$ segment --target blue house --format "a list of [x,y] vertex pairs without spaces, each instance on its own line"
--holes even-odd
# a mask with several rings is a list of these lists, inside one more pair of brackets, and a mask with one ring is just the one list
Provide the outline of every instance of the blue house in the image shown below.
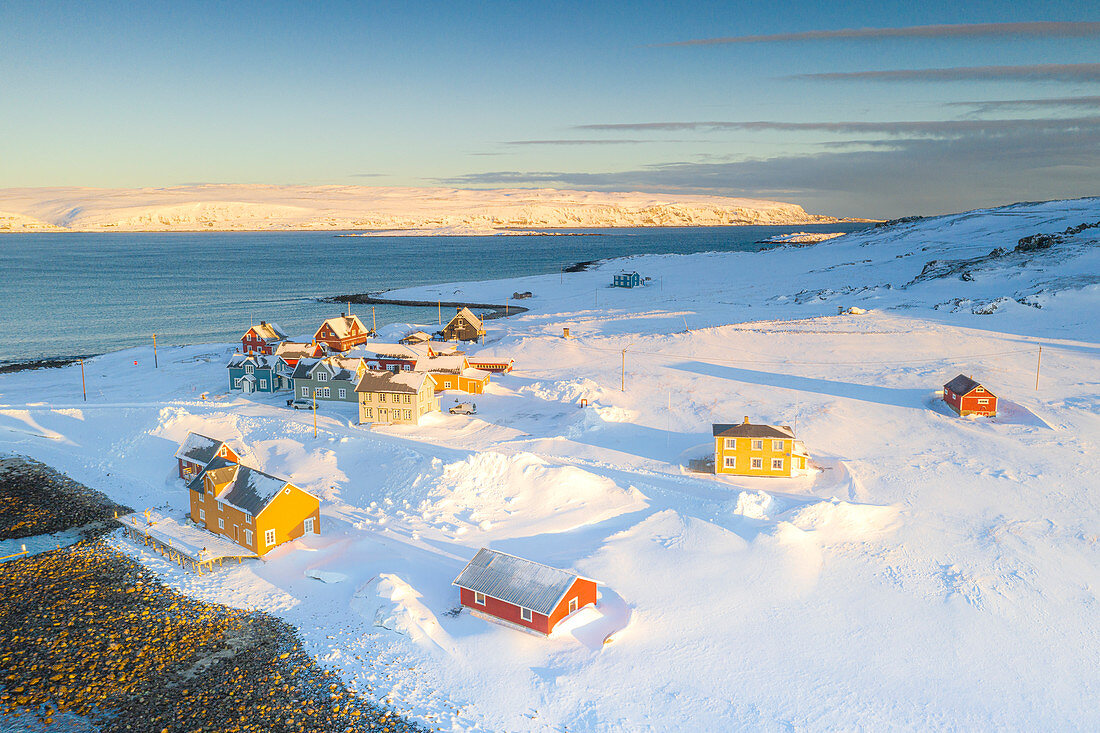
[[230,390],[240,390],[245,393],[262,392],[273,392],[283,389],[292,389],[291,374],[293,370],[281,357],[271,355],[238,353],[233,355],[227,366],[229,373]]
[[624,272],[614,275],[613,282],[613,287],[619,287],[632,288],[642,285],[642,280],[640,274],[636,271],[632,272]]

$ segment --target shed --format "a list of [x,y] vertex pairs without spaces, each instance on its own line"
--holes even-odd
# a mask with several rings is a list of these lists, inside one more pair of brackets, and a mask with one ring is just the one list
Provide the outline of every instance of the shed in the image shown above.
[[996,416],[998,397],[978,382],[967,376],[960,374],[943,385],[943,400],[960,416],[974,415],[985,416]]
[[174,454],[177,459],[179,477],[187,481],[202,473],[215,459],[220,458],[235,464],[239,459],[239,454],[230,447],[226,442],[190,431],[187,437]]
[[548,635],[562,619],[584,606],[596,603],[596,583],[577,574],[490,549],[481,548],[453,582],[460,590],[460,603],[474,612],[522,629]]

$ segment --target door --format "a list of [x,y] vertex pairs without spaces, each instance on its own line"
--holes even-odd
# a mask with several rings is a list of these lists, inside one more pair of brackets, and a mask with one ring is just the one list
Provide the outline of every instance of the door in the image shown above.
[[389,422],[389,412],[388,408],[379,408],[378,411],[379,417],[379,421],[384,422]]
[[233,528],[234,536],[234,541],[239,544],[240,540],[240,530],[239,525],[234,524]]

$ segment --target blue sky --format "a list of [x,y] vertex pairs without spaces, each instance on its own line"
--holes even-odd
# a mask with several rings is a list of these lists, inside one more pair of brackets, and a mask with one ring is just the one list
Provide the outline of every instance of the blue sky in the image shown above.
[[[763,197],[798,202],[816,212],[877,217],[950,211],[1020,200],[1100,194],[1100,6],[1093,2],[1031,3],[793,3],[431,3],[88,3],[8,2],[0,12],[0,186],[140,187],[202,182],[289,183],[487,187],[531,186],[711,193]],[[835,35],[813,33],[845,29],[903,29]]]

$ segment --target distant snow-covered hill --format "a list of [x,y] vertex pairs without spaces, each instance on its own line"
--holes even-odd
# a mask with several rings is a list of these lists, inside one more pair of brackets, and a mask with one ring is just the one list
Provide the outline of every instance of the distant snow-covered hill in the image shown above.
[[765,200],[715,196],[520,189],[472,190],[441,188],[388,188],[351,186],[197,185],[140,189],[46,188],[0,189],[0,231],[26,231],[37,229],[84,231],[174,231],[404,229],[475,234],[512,227],[573,228],[772,224],[776,225],[836,222],[836,218],[809,214],[796,204]]

